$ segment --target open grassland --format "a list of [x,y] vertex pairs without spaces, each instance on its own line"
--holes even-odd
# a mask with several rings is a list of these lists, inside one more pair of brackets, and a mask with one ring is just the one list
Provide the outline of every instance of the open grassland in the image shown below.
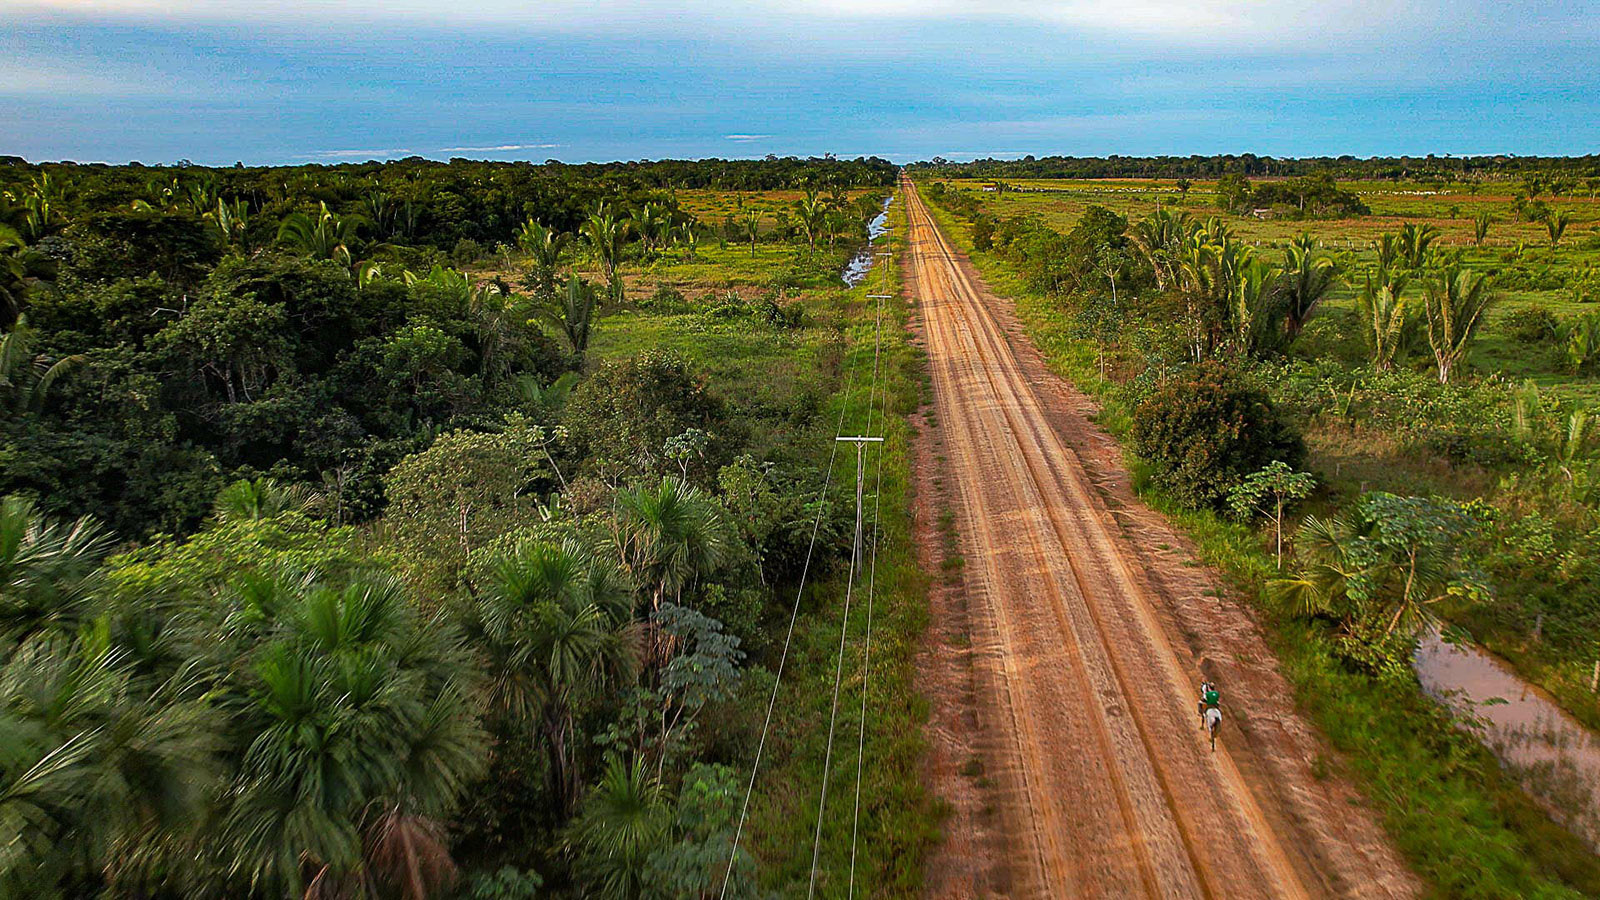
[[[1514,181],[1489,181],[1464,184],[1340,181],[1339,186],[1356,194],[1371,210],[1371,215],[1342,219],[1307,221],[1277,218],[1238,217],[1229,221],[1241,238],[1266,243],[1286,241],[1304,231],[1310,231],[1331,248],[1361,248],[1403,221],[1424,222],[1440,228],[1444,245],[1474,246],[1473,217],[1485,213],[1496,219],[1483,246],[1490,249],[1549,243],[1542,223],[1516,220],[1513,198],[1522,187]],[[987,179],[950,179],[953,188],[985,192],[985,207],[995,216],[1031,215],[1063,231],[1071,227],[1089,205],[1100,205],[1136,220],[1160,207],[1188,210],[1194,216],[1216,214],[1216,182],[1196,180],[1185,194],[1170,180],[1101,179],[1093,180],[1004,180],[1007,191],[987,191],[997,183]],[[1595,262],[1598,248],[1578,252],[1573,246],[1600,235],[1600,200],[1585,194],[1542,199],[1552,212],[1567,212],[1573,219],[1563,243],[1568,243],[1563,260]]]

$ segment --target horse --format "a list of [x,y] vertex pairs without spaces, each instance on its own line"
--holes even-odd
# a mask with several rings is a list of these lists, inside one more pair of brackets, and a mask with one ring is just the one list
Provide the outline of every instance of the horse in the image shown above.
[[1212,752],[1215,748],[1217,734],[1222,718],[1221,710],[1215,707],[1211,707],[1204,711],[1204,725],[1209,734]]

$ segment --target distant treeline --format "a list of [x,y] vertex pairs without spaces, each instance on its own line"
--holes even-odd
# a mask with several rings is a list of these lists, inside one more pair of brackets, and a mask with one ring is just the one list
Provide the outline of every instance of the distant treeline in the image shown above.
[[462,239],[489,245],[511,241],[518,227],[531,218],[562,231],[574,231],[600,200],[625,206],[641,202],[643,195],[679,189],[761,190],[892,186],[899,168],[885,159],[775,158],[756,160],[673,160],[583,164],[475,161],[462,159],[439,162],[416,157],[396,161],[283,167],[226,167],[81,164],[69,162],[32,164],[17,157],[0,157],[0,223],[8,219],[7,207],[22,204],[41,174],[71,188],[56,200],[63,218],[142,207],[171,208],[176,198],[197,216],[215,212],[217,200],[246,203],[253,217],[274,227],[288,213],[325,203],[333,212],[372,215],[371,203],[378,202],[394,209],[394,221],[379,223],[386,243],[451,249]]
[[981,159],[959,164],[940,158],[906,165],[908,170],[951,177],[1004,178],[1218,178],[1229,174],[1251,177],[1289,177],[1327,174],[1339,179],[1452,180],[1467,178],[1517,177],[1531,173],[1557,174],[1572,177],[1600,176],[1600,155],[1557,157],[1498,155],[1451,157],[1376,157],[1363,159],[1348,155],[1336,157],[1279,158],[1246,153],[1207,156],[1105,157],[1027,156],[1017,160]]

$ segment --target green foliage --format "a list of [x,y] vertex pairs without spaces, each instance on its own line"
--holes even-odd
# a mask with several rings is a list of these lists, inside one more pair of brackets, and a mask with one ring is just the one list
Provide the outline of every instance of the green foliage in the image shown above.
[[1450,266],[1425,280],[1425,309],[1428,339],[1436,360],[1439,383],[1448,383],[1457,364],[1462,360],[1483,323],[1485,314],[1500,298],[1492,289],[1486,276]]
[[1262,517],[1273,524],[1275,535],[1275,557],[1280,567],[1282,562],[1282,539],[1285,509],[1287,505],[1309,496],[1315,485],[1315,478],[1310,473],[1298,472],[1281,460],[1276,460],[1248,476],[1228,492],[1228,506],[1242,518]]
[[[607,362],[573,392],[567,404],[565,419],[581,452],[589,457],[591,471],[643,473],[659,470],[666,441],[695,427],[716,437],[722,432],[726,414],[723,402],[710,391],[704,377],[680,353],[652,350],[626,360]],[[722,455],[714,450],[710,457],[713,463]]]
[[[603,747],[640,764],[635,786],[659,785],[659,839],[637,867],[653,896],[708,895],[720,888],[743,790],[737,774],[706,759],[742,759],[762,684],[770,603],[810,560],[825,578],[840,552],[839,504],[815,501],[814,432],[848,365],[863,372],[860,296],[815,292],[742,301],[726,325],[760,353],[725,353],[710,329],[651,332],[665,320],[608,324],[595,355],[616,357],[614,338],[684,348],[596,366],[588,385],[531,319],[568,263],[587,277],[608,262],[614,287],[636,262],[675,268],[696,257],[696,224],[671,191],[738,176],[749,187],[793,187],[797,170],[818,174],[812,258],[795,267],[799,285],[830,285],[882,196],[850,197],[847,186],[892,180],[892,167],[826,161],[638,167],[406,165],[211,172],[184,168],[152,180],[115,166],[74,171],[85,191],[40,188],[18,241],[0,241],[15,313],[39,324],[6,345],[6,418],[0,420],[0,491],[20,486],[51,510],[101,509],[139,545],[114,557],[96,525],[57,523],[30,509],[0,523],[6,639],[0,642],[0,784],[7,786],[0,881],[28,894],[160,896],[515,896],[602,893],[615,872],[564,835],[604,847],[617,820],[583,832]],[[892,852],[863,882],[911,895],[932,822],[915,783],[910,668],[918,595],[903,538],[883,555],[886,615],[872,701],[885,729],[863,790],[875,839]],[[508,245],[521,227],[533,297],[519,296],[498,274],[450,269],[443,262],[525,264]],[[734,285],[763,284],[794,259],[795,219],[767,219],[772,267]],[[605,305],[591,293],[559,318],[568,344],[581,353]],[[604,197],[622,240],[560,246]],[[64,264],[55,287],[42,269],[9,267],[39,242]],[[756,859],[735,856],[730,895],[755,894]],[[709,259],[676,284],[708,291]],[[747,823],[747,843],[777,831]],[[825,668],[793,662],[792,678]]]
[[543,430],[513,418],[498,432],[455,431],[440,436],[427,450],[402,459],[384,479],[389,508],[386,523],[394,541],[421,583],[448,588],[474,550],[532,518],[536,496],[530,491],[547,473],[540,461]]
[[1249,210],[1253,192],[1249,181],[1240,174],[1230,173],[1223,176],[1218,180],[1215,191],[1218,204],[1225,212],[1240,213]]
[[1449,596],[1483,597],[1487,592],[1477,571],[1463,559],[1463,545],[1479,523],[1467,508],[1448,500],[1373,492],[1363,496],[1347,516],[1330,519],[1308,518],[1301,530],[1300,547],[1306,561],[1295,576],[1270,583],[1275,597],[1303,615],[1326,615],[1341,621],[1348,647],[1388,647],[1391,637],[1399,641],[1382,654],[1388,669],[1408,671],[1409,652],[1422,628],[1434,621],[1430,607]]
[[1174,497],[1193,507],[1221,507],[1233,485],[1275,460],[1297,467],[1304,455],[1304,445],[1263,393],[1235,370],[1216,362],[1191,368],[1161,384],[1137,408],[1132,437],[1135,450],[1154,466],[1154,480]]
[[1600,369],[1600,313],[1590,313],[1573,319],[1559,327],[1559,335],[1569,371],[1574,375],[1593,374]]
[[684,591],[713,574],[729,555],[730,537],[720,505],[700,489],[675,476],[665,476],[655,483],[643,483],[617,492],[618,545],[622,557],[635,580],[650,591],[650,610],[658,611],[666,600],[681,601]]
[[[1321,173],[1278,181],[1262,182],[1249,194],[1248,207],[1269,208],[1295,218],[1342,218],[1368,214],[1370,211],[1357,195],[1339,188],[1330,173]],[[1236,205],[1228,207],[1236,212],[1240,207]]]
[[0,648],[10,647],[46,634],[71,638],[88,620],[92,594],[99,581],[98,567],[112,547],[111,538],[92,520],[85,517],[70,523],[56,522],[41,514],[33,502],[16,495],[0,499]]
[[527,542],[492,563],[480,591],[474,618],[483,636],[489,671],[488,697],[492,708],[510,723],[540,731],[548,758],[549,789],[561,816],[571,812],[578,796],[587,754],[575,731],[575,716],[593,709],[604,693],[630,681],[639,661],[627,589],[615,568],[572,541],[561,543]]
[[1384,373],[1394,368],[1397,362],[1403,362],[1407,351],[1416,343],[1423,318],[1415,313],[1413,302],[1404,295],[1406,276],[1399,274],[1392,275],[1381,270],[1375,275],[1369,274],[1356,298],[1359,333],[1366,346],[1373,369]]

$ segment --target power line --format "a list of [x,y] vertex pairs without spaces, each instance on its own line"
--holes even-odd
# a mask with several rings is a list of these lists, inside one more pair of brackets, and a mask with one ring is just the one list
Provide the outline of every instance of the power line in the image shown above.
[[830,486],[838,447],[838,437],[842,437],[854,374],[847,372],[843,400],[823,484],[819,493],[818,508],[794,601],[786,634],[751,772],[735,833],[723,882],[718,897],[726,897],[740,842],[769,732],[776,701],[791,646],[801,600],[810,570],[821,522],[826,510],[827,493]]
[[[866,430],[862,436],[836,439],[855,443],[857,451],[856,508],[855,526],[845,602],[841,617],[839,647],[836,659],[836,668],[814,838],[812,867],[808,887],[808,898],[814,895],[820,860],[820,847],[838,713],[838,704],[855,582],[860,572],[864,530],[863,523],[864,508],[865,454],[868,444],[879,444],[876,473],[881,486],[881,448],[884,438],[871,436],[873,417],[880,393],[878,389],[881,366],[881,331],[883,300],[886,295],[871,295],[878,300],[874,331],[874,352],[872,376],[869,388]],[[859,803],[861,761],[858,755],[856,794],[856,804],[852,818],[851,891],[853,887]],[[858,751],[864,743],[864,732],[858,735]],[[874,566],[876,549],[874,545]]]
[[[867,593],[867,611],[863,650],[860,709],[858,723],[858,752],[854,804],[852,820],[850,866],[847,897],[853,900],[857,859],[861,795],[864,767],[864,748],[866,729],[867,704],[870,682],[871,648],[874,613],[876,560],[881,531],[881,490],[882,460],[881,445],[875,473],[872,540]],[[880,335],[875,341],[881,340],[881,327],[884,295],[878,295],[877,327]],[[887,421],[887,391],[879,394],[883,414],[883,421]],[[878,376],[878,354],[875,349],[874,383]],[[887,266],[885,272],[885,284],[889,280]],[[869,405],[869,432],[870,428],[871,410]]]
[[838,437],[835,441],[855,443],[857,459],[856,470],[856,505],[855,524],[845,602],[841,618],[840,636],[829,723],[814,839],[813,856],[807,897],[813,897],[819,865],[821,837],[837,719],[839,697],[854,584],[860,567],[863,532],[863,504],[865,450],[868,443],[881,443],[883,439],[866,436]]

